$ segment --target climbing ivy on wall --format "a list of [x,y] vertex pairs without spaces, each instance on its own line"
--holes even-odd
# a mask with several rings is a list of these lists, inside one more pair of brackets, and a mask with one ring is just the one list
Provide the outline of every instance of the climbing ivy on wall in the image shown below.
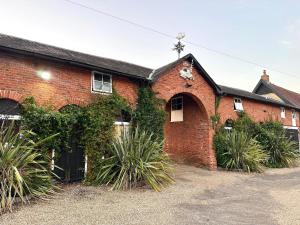
[[134,114],[134,124],[139,126],[141,129],[154,134],[153,136],[154,138],[158,138],[162,140],[164,137],[163,132],[163,128],[166,116],[165,110],[163,108],[163,101],[159,99],[155,96],[155,94],[151,89],[150,87],[141,87],[138,92],[138,100],[137,107]]
[[35,101],[32,97],[28,98],[23,102],[22,125],[25,129],[30,130],[36,133],[35,140],[42,139],[58,133],[58,137],[52,139],[43,146],[45,153],[52,149],[56,149],[56,157],[59,157],[61,152],[71,150],[70,144],[72,139],[76,138],[80,144],[85,150],[85,153],[88,157],[88,163],[89,167],[87,181],[94,180],[93,168],[97,166],[97,162],[102,158],[107,156],[107,149],[115,134],[114,123],[116,119],[121,121],[133,119],[133,127],[138,126],[143,130],[154,133],[153,137],[163,140],[163,128],[166,115],[164,109],[162,100],[158,99],[153,92],[150,87],[141,87],[138,92],[137,108],[133,111],[125,99],[118,95],[115,91],[110,95],[97,95],[89,105],[80,107],[73,105],[66,107],[59,111],[55,110],[50,106],[46,107],[37,105]]
[[30,97],[23,102],[22,121],[22,125],[24,129],[33,131],[36,135],[32,137],[35,141],[46,138],[54,134],[60,134],[54,138],[53,138],[44,144],[42,150],[47,151],[55,148],[58,157],[62,149],[66,150],[66,151],[70,149],[69,142],[71,136],[74,131],[74,127],[83,119],[84,113],[82,109],[78,107],[72,109],[72,111],[70,107],[67,112],[60,112],[56,111],[50,106],[45,107],[37,106],[34,98]]
[[[122,117],[123,113],[131,114],[132,110],[124,98],[120,97],[114,90],[112,95],[106,96],[101,95],[94,99],[93,103],[87,106],[85,110],[86,115],[86,119],[84,122],[84,133],[83,140],[85,147],[86,153],[88,157],[89,161],[90,171],[93,171],[93,169],[101,158],[106,156],[108,147],[114,136],[114,123],[118,117]],[[89,181],[94,179],[93,173],[89,173],[87,180]]]
[[[24,108],[22,114],[22,125],[25,129],[30,130],[37,134],[34,138],[37,140],[45,138],[55,134],[60,134],[42,146],[45,152],[52,149],[56,149],[56,157],[59,157],[61,152],[70,150],[70,140],[73,138],[77,138],[87,154],[89,161],[89,172],[93,171],[94,163],[100,158],[105,156],[107,148],[114,135],[114,123],[118,117],[122,119],[122,115],[131,115],[132,111],[130,107],[127,103],[124,98],[120,97],[114,90],[113,94],[107,96],[101,95],[94,98],[91,104],[81,107],[70,105],[59,111],[54,110],[51,106],[46,107],[38,106],[32,97],[26,99],[23,104]],[[88,173],[88,179],[92,179],[93,173]]]

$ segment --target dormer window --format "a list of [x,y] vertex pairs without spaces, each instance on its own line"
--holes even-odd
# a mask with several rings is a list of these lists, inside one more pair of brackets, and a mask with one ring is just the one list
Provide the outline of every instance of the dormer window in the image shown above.
[[234,98],[234,110],[237,111],[244,111],[242,103],[242,100],[239,98]]
[[98,72],[94,72],[96,71],[92,72],[92,91],[95,92],[112,93],[112,77],[111,75]]
[[283,107],[281,107],[281,118],[285,118],[286,117],[285,112],[285,108]]

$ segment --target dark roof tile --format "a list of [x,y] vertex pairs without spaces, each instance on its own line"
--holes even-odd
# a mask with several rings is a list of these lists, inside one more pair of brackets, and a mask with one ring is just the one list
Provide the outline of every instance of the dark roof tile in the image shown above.
[[271,83],[269,83],[269,84],[275,92],[279,97],[281,96],[291,104],[295,105],[298,108],[300,108],[300,94],[297,93],[286,89]]
[[83,65],[99,68],[114,71],[121,73],[125,75],[146,79],[152,71],[152,69],[129,63],[125,62],[102,57],[87,54],[65,49],[52,46],[11,36],[2,34],[0,34],[0,47],[9,50],[17,50],[22,52],[33,53],[39,55],[62,60],[79,63]]
[[282,106],[289,107],[293,108],[293,105],[285,103],[268,98],[264,96],[260,95],[254,93],[239,89],[225,86],[221,85],[218,86],[221,88],[223,94],[228,95],[239,97],[243,97],[249,99],[266,103],[271,104],[279,105]]

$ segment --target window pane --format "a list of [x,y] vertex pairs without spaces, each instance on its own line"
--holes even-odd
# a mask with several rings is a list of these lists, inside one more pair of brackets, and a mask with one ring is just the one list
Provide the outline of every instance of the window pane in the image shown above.
[[242,103],[236,103],[235,101],[234,106],[234,110],[243,111],[243,108]]
[[102,81],[102,75],[97,73],[94,73],[94,80],[101,81]]
[[111,83],[103,83],[102,90],[103,91],[107,92],[111,92]]
[[110,83],[111,81],[111,77],[108,75],[103,75],[103,82]]
[[94,90],[99,91],[103,90],[102,89],[102,81],[94,80]]
[[181,110],[183,107],[183,99],[181,98],[174,98],[173,100],[172,98],[171,105],[172,105],[171,109],[174,110]]
[[241,99],[236,98],[235,100],[234,98],[234,102],[237,103],[241,103]]

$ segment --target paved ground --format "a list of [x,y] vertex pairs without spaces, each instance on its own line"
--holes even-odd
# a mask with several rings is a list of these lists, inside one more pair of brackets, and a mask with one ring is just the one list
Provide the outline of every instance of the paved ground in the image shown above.
[[263,175],[251,175],[228,172],[212,172],[193,167],[181,166],[176,166],[176,184],[159,193],[144,189],[122,192],[110,192],[103,188],[87,187],[77,185],[67,187],[64,192],[49,201],[36,203],[22,207],[14,213],[0,217],[0,224],[11,225],[34,224],[38,225],[49,224],[57,225],[72,224],[110,224],[125,225],[129,224],[144,225],[180,225],[207,224],[224,225],[228,224],[241,225],[245,224],[262,225],[275,224],[300,225],[300,168],[269,170]]

